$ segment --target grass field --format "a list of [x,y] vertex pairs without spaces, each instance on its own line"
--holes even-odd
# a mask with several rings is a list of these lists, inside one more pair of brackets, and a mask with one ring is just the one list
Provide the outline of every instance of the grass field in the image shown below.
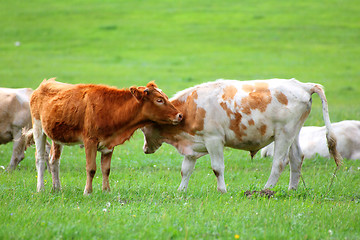
[[[203,1],[111,1],[42,1],[0,0],[0,87],[37,87],[44,78],[57,77],[59,81],[71,83],[99,83],[122,87],[145,84],[152,79],[170,96],[178,91],[196,84],[221,78],[236,79],[296,78],[304,82],[318,82],[325,86],[332,123],[347,119],[360,120],[360,6],[357,1],[324,0],[316,1]],[[245,190],[261,190],[270,174],[271,160],[258,157],[252,160],[247,152],[229,149],[225,151],[225,179],[229,193],[221,194],[216,191],[216,179],[211,169],[209,156],[199,159],[186,193],[176,192],[181,179],[180,172],[182,158],[172,146],[164,145],[155,155],[142,154],[142,134],[138,131],[129,142],[116,148],[113,157],[110,179],[111,193],[101,193],[101,172],[99,168],[94,181],[94,194],[85,198],[82,194],[86,179],[84,150],[77,147],[65,147],[62,155],[60,176],[63,191],[51,194],[51,176],[47,173],[44,193],[36,193],[36,174],[34,160],[34,147],[27,150],[26,157],[13,174],[0,169],[0,239],[265,239],[360,239],[360,161],[346,160],[338,172],[330,192],[326,193],[336,164],[332,160],[318,158],[305,160],[302,172],[307,188],[300,182],[298,191],[288,191],[289,168],[285,169],[275,190],[275,196],[270,199],[259,197],[248,198],[243,195]],[[305,125],[323,125],[319,98],[314,96],[313,110]],[[12,144],[0,146],[0,165],[6,167],[10,160]]]

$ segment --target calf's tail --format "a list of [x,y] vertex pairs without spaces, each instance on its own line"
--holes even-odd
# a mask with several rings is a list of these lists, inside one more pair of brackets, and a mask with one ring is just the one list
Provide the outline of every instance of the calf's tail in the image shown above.
[[311,90],[312,90],[312,94],[315,93],[320,97],[322,104],[323,117],[325,124],[326,131],[326,135],[328,146],[329,151],[331,155],[334,159],[337,166],[339,167],[342,163],[342,158],[338,151],[337,150],[336,146],[337,144],[337,140],[331,125],[330,119],[328,111],[328,106],[325,94],[323,89],[320,85],[314,84]]

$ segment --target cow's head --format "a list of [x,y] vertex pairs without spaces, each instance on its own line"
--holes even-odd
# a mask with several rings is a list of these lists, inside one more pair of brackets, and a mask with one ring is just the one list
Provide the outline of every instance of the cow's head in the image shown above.
[[144,135],[144,143],[143,150],[145,154],[151,154],[155,152],[156,152],[157,149],[160,148],[163,142],[159,127],[157,124],[151,124],[141,128],[142,131]]
[[182,120],[183,116],[181,112],[170,102],[168,98],[157,86],[154,82],[150,82],[144,87],[131,87],[130,91],[137,101],[143,103],[142,113],[144,117],[154,122],[161,124],[171,124],[176,125]]

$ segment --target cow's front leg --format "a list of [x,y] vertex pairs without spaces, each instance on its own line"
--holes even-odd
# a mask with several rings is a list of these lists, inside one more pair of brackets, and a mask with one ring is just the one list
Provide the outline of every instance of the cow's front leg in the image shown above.
[[92,193],[92,183],[94,176],[96,172],[96,160],[97,146],[97,142],[92,140],[91,140],[84,141],[84,142],[86,157],[86,170],[87,176],[86,185],[84,191],[84,195],[88,195],[88,194]]
[[60,158],[63,147],[62,145],[57,144],[54,142],[53,141],[50,152],[50,157],[49,166],[52,177],[53,185],[53,190],[56,191],[60,190],[61,186],[59,176],[59,174]]
[[103,177],[102,188],[103,191],[110,191],[109,180],[110,169],[111,163],[111,158],[113,153],[113,149],[110,149],[106,152],[103,151],[101,154],[101,168]]
[[12,157],[11,158],[10,163],[7,169],[9,171],[14,171],[17,166],[24,158],[25,144],[25,138],[26,137],[22,136],[22,131],[20,130],[18,130],[14,136],[14,140]]
[[225,193],[227,192],[225,183],[224,178],[224,168],[225,170],[223,152],[224,146],[223,141],[220,139],[210,139],[212,140],[207,140],[205,144],[210,156],[211,160],[211,166],[215,175],[217,178],[217,188],[219,192]]
[[196,159],[195,157],[191,157],[185,156],[183,162],[182,161],[181,174],[182,178],[181,183],[178,189],[178,191],[186,191],[188,186],[189,180],[192,173],[193,172],[196,161]]

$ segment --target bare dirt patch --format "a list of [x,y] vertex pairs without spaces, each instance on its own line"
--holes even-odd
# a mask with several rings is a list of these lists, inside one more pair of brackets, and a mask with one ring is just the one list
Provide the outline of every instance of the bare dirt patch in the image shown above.
[[259,197],[257,196],[270,198],[277,192],[273,191],[272,191],[268,189],[264,189],[264,190],[259,191],[253,190],[255,191],[251,191],[249,190],[244,192],[245,196],[247,196],[248,198],[255,197]]

